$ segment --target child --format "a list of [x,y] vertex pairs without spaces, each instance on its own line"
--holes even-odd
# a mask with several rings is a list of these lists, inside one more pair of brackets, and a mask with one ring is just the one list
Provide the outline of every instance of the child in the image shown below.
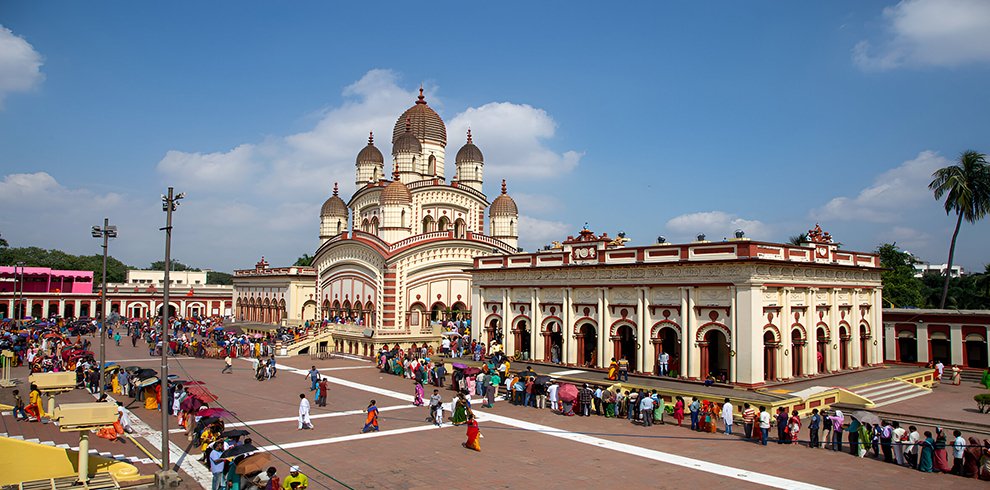
[[16,421],[25,420],[29,420],[28,414],[25,410],[25,407],[23,399],[19,394],[19,390],[13,390],[14,404],[13,415]]
[[442,426],[443,409],[442,408],[442,400],[438,390],[434,389],[429,403],[430,413],[430,420],[438,427]]

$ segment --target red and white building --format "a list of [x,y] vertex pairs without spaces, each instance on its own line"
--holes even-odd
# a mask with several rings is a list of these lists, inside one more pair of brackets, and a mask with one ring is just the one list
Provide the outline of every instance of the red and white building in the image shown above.
[[884,351],[886,360],[901,363],[915,363],[922,365],[932,362],[941,362],[947,366],[955,365],[978,369],[987,369],[990,356],[990,344],[986,341],[990,335],[990,310],[955,310],[893,308],[884,310]]

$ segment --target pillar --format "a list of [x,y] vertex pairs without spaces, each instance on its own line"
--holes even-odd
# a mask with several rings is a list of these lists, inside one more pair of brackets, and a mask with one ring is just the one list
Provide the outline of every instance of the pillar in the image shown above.
[[608,288],[598,288],[598,314],[597,353],[595,367],[602,368],[606,366],[606,359],[609,355],[611,343],[609,340],[608,321],[610,317],[608,309]]
[[839,310],[838,301],[838,294],[837,290],[833,288],[828,293],[830,307],[828,315],[828,321],[830,332],[830,337],[829,344],[826,350],[826,357],[825,364],[830,372],[839,370],[838,353],[839,331],[838,322]]
[[677,354],[680,360],[679,375],[685,378],[689,377],[689,353],[694,342],[692,326],[688,309],[688,293],[689,287],[680,287],[680,318],[683,325],[682,332],[681,351]]
[[738,378],[738,361],[739,357],[738,344],[738,328],[736,306],[736,286],[728,286],[728,290],[730,301],[730,309],[728,314],[730,333],[730,357],[729,382],[735,384]]
[[472,292],[471,296],[472,304],[470,305],[471,317],[471,338],[483,344],[483,336],[485,325],[483,324],[484,318],[483,318],[485,306],[482,297],[482,290],[479,286],[472,285]]
[[764,349],[762,327],[762,288],[757,285],[741,285],[736,288],[735,303],[737,314],[737,365],[737,383],[752,385],[764,383],[763,362],[763,354]]
[[575,364],[577,361],[577,353],[576,340],[574,334],[572,296],[573,288],[568,287],[563,290],[562,332],[564,344],[562,350],[563,364]]
[[637,322],[638,326],[637,343],[637,352],[638,358],[637,365],[639,372],[649,373],[653,373],[655,361],[649,336],[650,330],[647,323],[649,303],[648,288],[642,287],[637,288]]
[[542,360],[544,356],[544,350],[545,346],[542,338],[540,334],[540,330],[542,314],[540,309],[539,288],[531,288],[531,312],[530,316],[531,320],[530,331],[530,359]]
[[873,319],[871,322],[871,332],[873,336],[873,340],[870,344],[874,354],[871,358],[871,364],[881,364],[883,361],[883,342],[886,342],[885,332],[883,328],[882,307],[882,286],[874,289],[871,310]]
[[499,327],[503,337],[503,350],[508,356],[514,354],[515,344],[511,329],[511,318],[512,312],[509,298],[510,290],[507,288],[502,288],[502,304],[501,308],[502,312],[502,320],[500,323]]
[[688,377],[694,379],[703,379],[702,369],[703,359],[699,356],[704,352],[707,357],[707,351],[699,345],[694,344],[698,328],[698,321],[695,309],[695,301],[696,291],[693,287],[689,287],[686,291],[687,303],[686,303],[688,323],[690,325],[688,338],[684,345],[688,346],[687,351],[689,352],[688,367]]
[[919,322],[916,325],[916,335],[918,362],[923,364],[929,362],[929,340],[927,323]]
[[861,341],[860,324],[864,317],[862,317],[860,300],[862,289],[854,289],[851,294],[852,304],[850,326],[851,330],[850,335],[850,355],[851,359],[849,364],[850,368],[856,369],[862,366],[861,358],[864,354],[861,351]]
[[950,358],[949,365],[957,364],[961,366],[964,365],[963,360],[963,340],[961,328],[962,324],[949,324]]
[[50,299],[46,298],[42,300],[42,317],[44,318],[48,318],[49,314],[49,300]]
[[780,379],[789,379],[793,376],[791,358],[794,354],[792,351],[791,343],[790,326],[793,322],[792,317],[790,299],[790,295],[794,288],[792,287],[785,287],[780,290],[782,297],[782,306],[778,320],[779,327],[781,338],[778,350],[777,377]]

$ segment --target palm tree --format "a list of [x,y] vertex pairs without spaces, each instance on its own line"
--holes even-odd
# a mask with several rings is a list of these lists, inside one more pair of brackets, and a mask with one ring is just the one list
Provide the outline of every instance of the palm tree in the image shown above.
[[969,149],[961,154],[955,164],[936,170],[928,187],[933,191],[936,201],[945,196],[944,208],[947,214],[957,213],[957,220],[951,240],[942,294],[939,307],[944,308],[948,292],[956,242],[963,218],[970,223],[974,223],[987,215],[990,210],[990,168],[985,155]]
[[789,244],[799,246],[803,244],[804,242],[808,241],[808,237],[807,233],[801,233],[798,235],[790,236],[788,242]]

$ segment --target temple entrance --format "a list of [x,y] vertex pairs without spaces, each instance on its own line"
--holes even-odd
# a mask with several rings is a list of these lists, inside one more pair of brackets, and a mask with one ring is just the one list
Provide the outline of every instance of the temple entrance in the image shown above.
[[917,341],[913,332],[907,331],[902,331],[898,333],[897,343],[898,351],[898,361],[908,363],[914,363],[918,362],[917,351]]
[[486,328],[488,335],[487,342],[489,347],[493,341],[502,344],[502,335],[498,318],[491,319],[487,328]]
[[791,335],[791,349],[792,371],[792,377],[795,377],[804,375],[803,366],[803,353],[805,342],[799,329],[793,329]]
[[74,317],[75,315],[75,307],[74,303],[66,302],[64,308],[63,317],[68,318]]
[[706,333],[705,337],[706,347],[703,347],[703,361],[702,366],[703,370],[702,375],[706,376],[711,373],[717,381],[726,382],[729,378],[729,354],[728,341],[724,333],[719,330],[713,329]]
[[945,364],[950,364],[950,344],[944,333],[938,332],[931,335],[930,346],[931,351],[930,360],[936,362],[941,361]]
[[516,325],[514,330],[515,350],[520,354],[522,359],[529,359],[532,351],[531,348],[531,333],[527,321],[521,319]]
[[824,373],[828,371],[826,368],[827,364],[826,363],[828,352],[828,344],[829,340],[824,328],[818,327],[816,333],[816,340],[817,344],[816,361],[819,373]]
[[544,361],[557,364],[561,363],[563,350],[563,335],[561,331],[561,327],[559,323],[554,320],[546,324],[544,335],[545,346],[544,347]]
[[775,340],[774,334],[770,331],[766,331],[763,336],[764,346],[764,379],[768,381],[777,380],[776,353],[778,344]]
[[868,351],[870,337],[869,333],[865,325],[860,325],[860,366],[865,366],[869,364],[869,349]]
[[32,305],[31,311],[31,315],[32,317],[37,319],[42,317],[42,305],[37,303],[36,303]]
[[[168,311],[169,318],[176,317],[176,310],[175,306],[169,304]],[[163,316],[163,311],[164,305],[163,305],[158,308],[157,313],[159,317]]]
[[845,326],[840,326],[839,333],[840,339],[839,346],[840,370],[844,370],[848,369],[849,363],[849,346],[850,338]]
[[594,366],[597,360],[597,333],[595,327],[589,323],[584,323],[580,328],[577,338],[578,356],[578,365],[583,366]]
[[965,365],[972,368],[988,368],[987,355],[987,344],[983,337],[978,334],[971,334],[966,336],[964,344],[964,353],[966,357],[966,361]]
[[637,344],[632,326],[628,325],[622,325],[617,329],[615,338],[613,338],[615,358],[618,359],[626,358],[629,362],[629,371],[633,372],[638,370],[637,363]]
[[654,360],[658,360],[662,352],[668,355],[667,373],[661,373],[660,369],[659,360],[656,365],[656,373],[659,375],[669,375],[671,376],[680,371],[677,357],[679,356],[680,350],[680,340],[675,329],[671,327],[664,327],[659,329],[653,342],[654,346]]

